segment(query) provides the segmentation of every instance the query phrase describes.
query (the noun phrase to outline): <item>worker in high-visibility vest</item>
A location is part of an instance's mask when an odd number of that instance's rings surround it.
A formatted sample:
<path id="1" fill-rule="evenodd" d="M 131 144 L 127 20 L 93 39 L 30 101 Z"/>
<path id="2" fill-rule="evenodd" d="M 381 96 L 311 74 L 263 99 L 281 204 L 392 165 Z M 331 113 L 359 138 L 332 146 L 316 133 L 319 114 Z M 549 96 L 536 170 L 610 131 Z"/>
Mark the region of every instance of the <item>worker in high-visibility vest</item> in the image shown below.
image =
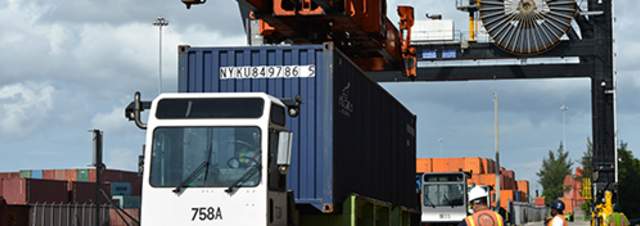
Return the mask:
<path id="1" fill-rule="evenodd" d="M 568 226 L 568 222 L 563 214 L 565 207 L 564 203 L 559 200 L 557 200 L 551 203 L 551 214 L 552 218 L 547 222 L 547 226 Z"/>
<path id="2" fill-rule="evenodd" d="M 619 204 L 614 205 L 614 210 L 612 214 L 608 216 L 606 220 L 605 219 L 606 226 L 629 226 L 630 224 L 629 220 L 623 212 Z"/>
<path id="3" fill-rule="evenodd" d="M 501 215 L 496 212 L 491 210 L 487 202 L 488 192 L 484 189 L 478 186 L 475 186 L 469 191 L 468 196 L 469 203 L 472 211 L 472 215 L 466 217 L 458 226 L 504 226 L 504 221 Z"/>

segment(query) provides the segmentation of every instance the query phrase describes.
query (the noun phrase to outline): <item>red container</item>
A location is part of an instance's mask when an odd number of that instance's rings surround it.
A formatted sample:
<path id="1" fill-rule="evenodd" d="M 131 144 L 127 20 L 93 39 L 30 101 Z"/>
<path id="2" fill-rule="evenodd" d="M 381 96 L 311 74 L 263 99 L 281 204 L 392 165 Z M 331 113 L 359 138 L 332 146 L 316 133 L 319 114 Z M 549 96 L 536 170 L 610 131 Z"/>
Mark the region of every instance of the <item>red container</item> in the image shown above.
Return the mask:
<path id="1" fill-rule="evenodd" d="M 43 170 L 43 179 L 48 180 L 55 180 L 55 170 L 50 170 L 50 169 L 48 170 Z"/>
<path id="2" fill-rule="evenodd" d="M 66 169 L 65 171 L 64 169 L 65 179 L 63 179 L 69 182 L 73 182 L 77 181 L 77 170 L 75 169 Z"/>
<path id="3" fill-rule="evenodd" d="M 88 172 L 89 170 L 88 177 L 89 175 L 88 181 L 91 182 L 95 182 L 96 180 L 96 173 L 95 169 L 89 169 Z"/>
<path id="4" fill-rule="evenodd" d="M 71 189 L 69 190 L 70 198 L 70 202 L 81 203 L 93 203 L 95 199 L 96 195 L 95 187 L 95 183 L 83 182 L 71 182 L 70 185 Z M 111 197 L 111 189 L 109 183 L 106 183 L 101 186 L 104 191 L 109 198 Z M 102 202 L 105 202 L 103 195 L 100 195 Z"/>
<path id="5" fill-rule="evenodd" d="M 536 197 L 534 200 L 534 205 L 537 207 L 543 207 L 545 206 L 545 202 L 544 197 Z"/>
<path id="6" fill-rule="evenodd" d="M 66 182 L 35 179 L 14 178 L 10 179 L 1 180 L 2 184 L 2 194 L 0 194 L 6 200 L 8 204 L 19 205 L 47 202 L 55 202 L 59 203 L 68 201 L 68 194 Z"/>
<path id="7" fill-rule="evenodd" d="M 18 172 L 4 172 L 0 173 L 0 179 L 5 179 L 18 178 L 20 177 L 20 173 Z"/>

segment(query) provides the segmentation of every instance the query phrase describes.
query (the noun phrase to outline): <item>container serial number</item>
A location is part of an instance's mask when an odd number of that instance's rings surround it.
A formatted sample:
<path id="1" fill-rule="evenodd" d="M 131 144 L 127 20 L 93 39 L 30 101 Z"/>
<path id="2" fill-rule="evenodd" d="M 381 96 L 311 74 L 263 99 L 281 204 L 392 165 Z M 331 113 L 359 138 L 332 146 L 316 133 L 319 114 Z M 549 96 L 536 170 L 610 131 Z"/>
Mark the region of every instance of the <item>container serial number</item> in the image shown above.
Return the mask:
<path id="1" fill-rule="evenodd" d="M 315 77 L 316 71 L 315 65 L 291 65 L 289 66 L 251 66 L 229 67 L 220 67 L 219 75 L 221 80 L 234 79 L 269 79 L 292 78 L 306 78 Z"/>

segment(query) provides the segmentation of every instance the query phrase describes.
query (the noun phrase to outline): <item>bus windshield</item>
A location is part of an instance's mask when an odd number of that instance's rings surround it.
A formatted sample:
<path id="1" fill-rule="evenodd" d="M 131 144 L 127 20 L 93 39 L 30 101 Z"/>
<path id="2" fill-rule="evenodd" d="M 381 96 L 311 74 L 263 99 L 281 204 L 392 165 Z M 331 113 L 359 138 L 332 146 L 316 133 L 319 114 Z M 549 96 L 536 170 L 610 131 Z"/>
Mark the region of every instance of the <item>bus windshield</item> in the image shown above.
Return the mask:
<path id="1" fill-rule="evenodd" d="M 185 187 L 226 187 L 230 186 L 253 168 L 259 166 L 261 161 L 261 130 L 257 127 L 160 127 L 153 130 L 153 142 L 151 158 L 150 184 L 155 187 L 175 187 L 186 181 Z M 261 176 L 260 170 L 258 170 L 237 186 L 248 187 L 253 187 L 259 184 Z"/>

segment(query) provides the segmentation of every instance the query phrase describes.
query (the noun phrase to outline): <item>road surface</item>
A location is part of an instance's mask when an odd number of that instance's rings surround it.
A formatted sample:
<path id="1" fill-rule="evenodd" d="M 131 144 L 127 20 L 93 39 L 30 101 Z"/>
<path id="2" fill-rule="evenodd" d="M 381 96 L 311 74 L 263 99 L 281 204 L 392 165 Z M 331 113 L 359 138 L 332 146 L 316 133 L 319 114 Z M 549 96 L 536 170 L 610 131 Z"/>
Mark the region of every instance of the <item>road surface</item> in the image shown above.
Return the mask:
<path id="1" fill-rule="evenodd" d="M 590 226 L 590 222 L 588 221 L 579 221 L 577 220 L 573 222 L 569 222 L 569 226 Z M 524 226 L 544 226 L 543 223 L 544 222 L 530 222 L 532 223 L 528 223 Z"/>

